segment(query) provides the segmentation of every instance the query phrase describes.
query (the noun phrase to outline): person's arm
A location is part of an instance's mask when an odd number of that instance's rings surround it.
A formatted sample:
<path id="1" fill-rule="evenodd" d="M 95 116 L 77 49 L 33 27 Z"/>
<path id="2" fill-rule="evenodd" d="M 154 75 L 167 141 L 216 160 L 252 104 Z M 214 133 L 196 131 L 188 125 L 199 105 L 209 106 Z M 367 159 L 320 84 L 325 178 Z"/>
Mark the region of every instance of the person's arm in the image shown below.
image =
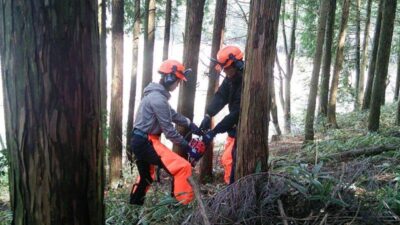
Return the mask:
<path id="1" fill-rule="evenodd" d="M 206 110 L 206 114 L 207 114 L 211 117 L 215 116 L 219 111 L 221 111 L 228 102 L 229 96 L 229 85 L 228 81 L 224 80 L 220 87 L 219 87 L 217 91 L 214 95 L 212 99 L 210 104 L 207 106 Z"/>
<path id="2" fill-rule="evenodd" d="M 172 108 L 170 108 L 171 112 L 171 117 L 173 122 L 177 124 L 182 126 L 189 127 L 191 123 L 190 119 L 177 112 Z"/>
<path id="3" fill-rule="evenodd" d="M 234 110 L 236 111 L 232 111 L 227 115 L 217 124 L 213 130 L 216 133 L 214 134 L 223 133 L 229 130 L 235 126 L 236 125 L 237 125 L 239 118 L 239 111 L 241 110 Z"/>
<path id="4" fill-rule="evenodd" d="M 152 101 L 151 104 L 152 107 L 158 122 L 166 138 L 173 142 L 173 143 L 183 145 L 188 142 L 179 133 L 175 128 L 172 122 L 172 115 L 171 108 L 167 101 L 165 100 L 161 100 L 157 101 Z"/>

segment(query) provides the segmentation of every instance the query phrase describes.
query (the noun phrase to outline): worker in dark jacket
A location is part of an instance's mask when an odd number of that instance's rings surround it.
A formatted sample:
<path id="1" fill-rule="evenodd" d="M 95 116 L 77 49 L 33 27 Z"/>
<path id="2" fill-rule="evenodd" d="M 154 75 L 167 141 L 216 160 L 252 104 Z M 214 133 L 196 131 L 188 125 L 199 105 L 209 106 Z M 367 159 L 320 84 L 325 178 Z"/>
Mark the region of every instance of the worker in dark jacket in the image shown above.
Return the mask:
<path id="1" fill-rule="evenodd" d="M 201 133 L 200 129 L 186 117 L 176 112 L 169 104 L 170 93 L 176 89 L 180 82 L 185 81 L 187 73 L 184 67 L 180 62 L 173 60 L 166 60 L 161 65 L 158 72 L 162 75 L 159 83 L 150 83 L 144 90 L 144 95 L 138 109 L 130 141 L 130 149 L 136 157 L 136 162 L 140 177 L 138 179 L 137 183 L 133 186 L 130 198 L 130 203 L 140 205 L 144 204 L 144 199 L 146 192 L 154 178 L 154 164 L 164 169 L 173 176 L 173 186 L 172 195 L 179 201 L 184 204 L 188 204 L 193 198 L 193 193 L 192 188 L 187 180 L 191 175 L 191 165 L 189 162 L 172 151 L 160 142 L 160 136 L 163 132 L 165 137 L 174 143 L 179 145 L 191 155 L 192 151 L 196 153 L 196 149 L 192 149 L 189 144 L 178 132 L 172 123 L 189 127 L 193 133 L 197 134 Z"/>
<path id="2" fill-rule="evenodd" d="M 225 149 L 221 159 L 221 162 L 224 168 L 224 179 L 227 184 L 234 183 L 234 173 L 236 141 L 236 128 L 238 123 L 239 117 L 241 94 L 243 68 L 244 70 L 243 54 L 241 50 L 234 46 L 226 46 L 217 52 L 216 67 L 217 72 L 224 71 L 226 76 L 222 83 L 213 97 L 212 101 L 206 108 L 206 114 L 200 126 L 201 129 L 208 130 L 211 125 L 211 117 L 215 116 L 227 104 L 229 109 L 229 114 L 224 117 L 213 129 L 208 131 L 203 137 L 203 141 L 207 144 L 209 144 L 217 134 L 227 132 L 228 136 L 225 145 Z"/>

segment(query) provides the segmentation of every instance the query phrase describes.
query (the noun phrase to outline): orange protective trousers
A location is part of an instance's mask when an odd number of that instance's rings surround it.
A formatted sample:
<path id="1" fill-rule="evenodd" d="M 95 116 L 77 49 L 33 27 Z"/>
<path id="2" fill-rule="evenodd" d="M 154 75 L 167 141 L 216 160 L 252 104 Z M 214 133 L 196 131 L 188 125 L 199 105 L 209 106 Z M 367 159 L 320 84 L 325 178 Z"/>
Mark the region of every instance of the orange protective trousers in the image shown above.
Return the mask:
<path id="1" fill-rule="evenodd" d="M 231 137 L 228 136 L 225 143 L 224 150 L 223 154 L 221 158 L 221 164 L 223 165 L 224 171 L 224 180 L 226 184 L 230 184 L 230 179 L 232 167 L 233 159 L 232 155 L 232 151 L 234 146 L 235 140 L 235 138 Z"/>
<path id="2" fill-rule="evenodd" d="M 183 204 L 187 204 L 191 202 L 193 198 L 193 190 L 191 185 L 189 184 L 188 179 L 192 174 L 192 170 L 191 165 L 188 161 L 183 158 L 169 149 L 164 145 L 160 141 L 160 137 L 155 135 L 149 135 L 148 139 L 151 141 L 154 148 L 156 152 L 159 156 L 167 172 L 173 176 L 173 190 L 172 194 L 177 200 Z M 150 165 L 150 171 L 154 181 L 155 173 L 154 165 Z M 140 180 L 140 175 L 137 179 L 136 184 L 138 184 Z M 135 191 L 137 185 L 134 185 L 134 190 L 133 188 L 132 193 Z M 146 190 L 147 191 L 150 185 L 149 185 Z"/>

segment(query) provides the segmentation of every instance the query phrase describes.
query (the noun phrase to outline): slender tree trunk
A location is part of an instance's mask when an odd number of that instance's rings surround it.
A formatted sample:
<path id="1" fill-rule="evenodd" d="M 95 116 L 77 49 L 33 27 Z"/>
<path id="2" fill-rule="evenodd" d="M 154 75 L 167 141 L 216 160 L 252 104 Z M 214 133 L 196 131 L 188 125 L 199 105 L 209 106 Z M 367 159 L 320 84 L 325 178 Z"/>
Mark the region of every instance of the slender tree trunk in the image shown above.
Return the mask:
<path id="1" fill-rule="evenodd" d="M 252 0 L 250 4 L 250 17 L 246 50 L 246 65 L 241 103 L 241 109 L 238 130 L 236 169 L 235 175 L 236 179 L 254 173 L 268 170 L 268 142 L 269 106 L 270 83 L 273 78 L 274 65 L 276 53 L 276 44 L 278 33 L 278 29 L 280 6 L 280 0 L 272 0 L 268 1 L 260 0 Z"/>
<path id="2" fill-rule="evenodd" d="M 286 64 L 286 68 L 287 74 L 285 78 L 285 85 L 284 118 L 284 132 L 287 134 L 291 133 L 291 80 L 293 76 L 294 67 L 294 63 L 296 44 L 296 38 L 297 16 L 297 11 L 298 13 L 297 5 L 297 1 L 293 1 L 293 9 L 292 26 L 290 38 L 290 42 L 287 57 Z"/>
<path id="3" fill-rule="evenodd" d="M 102 124 L 104 130 L 106 125 L 107 111 L 107 51 L 106 40 L 107 36 L 106 25 L 107 16 L 106 18 L 107 4 L 107 0 L 101 0 L 100 9 L 100 29 L 100 70 L 101 98 L 101 102 Z"/>
<path id="4" fill-rule="evenodd" d="M 140 24 L 140 0 L 135 0 L 135 10 L 134 8 L 135 20 L 133 30 L 133 36 L 132 57 L 132 61 L 131 80 L 130 87 L 129 104 L 128 113 L 127 128 L 126 132 L 127 136 L 126 143 L 127 149 L 126 153 L 129 161 L 132 162 L 132 156 L 129 150 L 129 143 L 131 131 L 133 130 L 134 113 L 137 85 L 137 76 L 138 58 L 139 46 Z"/>
<path id="5" fill-rule="evenodd" d="M 394 97 L 394 102 L 396 102 L 399 98 L 399 94 L 400 78 L 400 48 L 398 48 L 397 57 L 397 74 L 395 86 Z M 400 45 L 400 35 L 399 37 L 399 47 Z"/>
<path id="6" fill-rule="evenodd" d="M 217 0 L 216 3 L 214 23 L 213 32 L 212 46 L 211 51 L 211 58 L 216 58 L 217 53 L 220 48 L 223 41 L 227 4 L 227 0 Z M 214 148 L 213 144 L 210 144 L 207 149 L 204 155 L 200 165 L 200 179 L 202 183 L 206 183 L 213 175 L 212 171 L 213 167 L 213 152 Z M 215 92 L 218 88 L 219 84 L 219 75 L 213 66 L 210 63 L 209 75 L 210 73 L 207 93 L 206 102 L 206 106 L 210 103 L 213 97 Z M 214 125 L 214 121 L 212 121 L 212 125 Z"/>
<path id="7" fill-rule="evenodd" d="M 104 188 L 103 151 L 103 138 L 101 134 L 101 107 L 98 5 L 98 1 L 86 1 L 84 5 L 71 1 L 16 1 L 0 0 L 0 49 L 6 132 L 7 149 L 9 157 L 9 168 L 10 202 L 13 217 L 11 225 L 51 225 L 55 224 L 76 225 L 99 225 L 104 224 L 103 192 Z"/>
<path id="8" fill-rule="evenodd" d="M 112 188 L 116 188 L 121 177 L 122 173 L 122 111 L 123 77 L 123 40 L 124 4 L 124 0 L 112 0 L 112 78 L 111 101 L 110 124 L 110 130 L 109 145 L 110 149 L 109 164 L 110 168 L 109 179 L 109 183 Z"/>
<path id="9" fill-rule="evenodd" d="M 332 79 L 329 98 L 328 113 L 328 123 L 334 128 L 339 128 L 336 120 L 336 110 L 337 96 L 339 80 L 339 76 L 342 69 L 343 62 L 344 58 L 344 48 L 347 30 L 348 19 L 349 15 L 350 0 L 344 0 L 342 8 L 342 16 L 340 28 L 338 38 L 338 43 L 335 62 L 334 71 Z"/>
<path id="10" fill-rule="evenodd" d="M 169 59 L 168 58 L 169 47 L 170 37 L 171 17 L 172 7 L 172 0 L 167 0 L 166 2 L 165 23 L 164 36 L 163 55 L 163 60 Z"/>
<path id="11" fill-rule="evenodd" d="M 155 22 L 156 0 L 145 0 L 145 12 L 144 18 L 145 16 L 144 23 L 144 47 L 143 66 L 142 89 L 143 90 L 151 81 L 152 83 L 153 67 L 154 46 L 155 38 Z"/>
<path id="12" fill-rule="evenodd" d="M 334 34 L 335 15 L 336 9 L 336 0 L 330 0 L 330 8 L 329 12 L 326 26 L 325 41 L 324 51 L 323 64 L 321 73 L 321 77 L 319 105 L 319 115 L 326 117 L 327 115 L 328 108 L 329 88 L 330 74 L 332 54 L 332 46 Z"/>
<path id="13" fill-rule="evenodd" d="M 360 106 L 358 100 L 359 93 L 360 77 L 360 69 L 361 71 L 360 65 L 360 61 L 361 43 L 360 45 L 361 39 L 361 20 L 360 16 L 361 6 L 361 0 L 356 0 L 356 48 L 356 52 L 355 57 L 356 55 L 355 70 L 356 75 L 355 80 L 355 93 L 354 110 L 358 110 Z"/>
<path id="14" fill-rule="evenodd" d="M 199 56 L 201 36 L 202 24 L 204 12 L 204 8 L 205 0 L 187 0 L 186 19 L 185 30 L 185 34 L 183 56 L 183 63 L 186 68 L 192 68 L 192 74 L 188 77 L 188 81 L 184 83 L 180 86 L 179 100 L 178 105 L 178 112 L 179 112 L 187 117 L 191 120 L 193 120 L 196 87 Z M 178 129 L 181 134 L 185 135 L 189 132 L 188 128 L 179 126 Z M 179 146 L 174 145 L 174 151 L 178 152 L 178 153 L 183 156 L 187 154 L 180 150 Z"/>
<path id="15" fill-rule="evenodd" d="M 379 129 L 380 109 L 382 98 L 382 89 L 384 89 L 388 70 L 388 66 L 389 62 L 391 45 L 393 33 L 395 15 L 397 0 L 384 0 L 384 3 L 382 15 L 382 24 L 379 42 L 376 65 L 376 73 L 374 79 L 372 92 L 370 109 L 368 125 L 368 131 L 376 131 Z"/>
<path id="16" fill-rule="evenodd" d="M 400 99 L 398 99 L 398 103 L 396 115 L 396 125 L 399 126 L 400 126 Z"/>
<path id="17" fill-rule="evenodd" d="M 326 23 L 327 19 L 327 15 L 329 11 L 330 1 L 321 1 L 319 13 L 318 29 L 316 49 L 313 62 L 313 68 L 311 80 L 310 85 L 310 89 L 307 108 L 305 126 L 305 141 L 314 140 L 314 120 L 315 116 L 316 100 L 318 88 L 319 72 L 320 72 L 322 53 L 325 34 Z"/>
<path id="18" fill-rule="evenodd" d="M 373 47 L 370 59 L 369 65 L 368 76 L 364 94 L 364 96 L 362 108 L 364 110 L 369 109 L 370 105 L 371 96 L 375 72 L 379 42 L 380 34 L 381 30 L 382 14 L 383 4 L 384 0 L 380 0 L 378 10 L 378 15 L 376 20 L 376 24 L 373 43 Z"/>
<path id="19" fill-rule="evenodd" d="M 271 93 L 270 94 L 270 105 L 272 121 L 273 122 L 276 133 L 279 136 L 283 135 L 282 134 L 279 124 L 277 106 L 276 101 L 275 86 L 274 79 L 271 79 L 270 88 Z"/>
<path id="20" fill-rule="evenodd" d="M 365 75 L 366 65 L 368 52 L 368 48 L 369 37 L 368 39 L 369 34 L 370 24 L 371 10 L 372 0 L 368 0 L 367 7 L 367 13 L 366 18 L 364 35 L 363 42 L 361 59 L 360 72 L 360 76 L 358 86 L 358 97 L 357 99 L 358 103 L 357 103 L 359 107 L 362 106 L 363 99 L 364 93 L 364 87 Z"/>

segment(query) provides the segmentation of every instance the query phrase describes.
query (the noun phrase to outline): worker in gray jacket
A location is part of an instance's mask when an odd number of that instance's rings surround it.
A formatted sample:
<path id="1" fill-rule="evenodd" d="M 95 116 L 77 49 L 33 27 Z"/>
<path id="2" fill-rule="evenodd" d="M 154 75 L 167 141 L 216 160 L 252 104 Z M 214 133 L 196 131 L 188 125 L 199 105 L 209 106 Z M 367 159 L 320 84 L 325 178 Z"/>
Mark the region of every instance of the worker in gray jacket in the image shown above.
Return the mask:
<path id="1" fill-rule="evenodd" d="M 133 185 L 132 191 L 130 197 L 130 204 L 143 205 L 146 192 L 154 178 L 154 164 L 164 169 L 173 176 L 173 187 L 172 194 L 176 199 L 184 204 L 188 204 L 193 198 L 193 193 L 192 188 L 187 180 L 191 175 L 191 164 L 186 160 L 166 147 L 160 141 L 160 136 L 163 132 L 165 137 L 174 143 L 180 145 L 183 149 L 187 150 L 189 155 L 196 153 L 198 149 L 193 149 L 185 139 L 178 132 L 172 123 L 189 127 L 192 132 L 201 135 L 201 130 L 186 117 L 176 112 L 169 104 L 170 93 L 176 89 L 180 82 L 186 81 L 186 76 L 188 72 L 180 62 L 173 60 L 166 60 L 161 65 L 158 72 L 162 75 L 159 83 L 150 83 L 144 90 L 144 95 L 138 109 L 134 126 L 130 139 L 130 150 L 136 157 L 136 162 L 140 177 L 138 178 L 137 183 Z"/>

